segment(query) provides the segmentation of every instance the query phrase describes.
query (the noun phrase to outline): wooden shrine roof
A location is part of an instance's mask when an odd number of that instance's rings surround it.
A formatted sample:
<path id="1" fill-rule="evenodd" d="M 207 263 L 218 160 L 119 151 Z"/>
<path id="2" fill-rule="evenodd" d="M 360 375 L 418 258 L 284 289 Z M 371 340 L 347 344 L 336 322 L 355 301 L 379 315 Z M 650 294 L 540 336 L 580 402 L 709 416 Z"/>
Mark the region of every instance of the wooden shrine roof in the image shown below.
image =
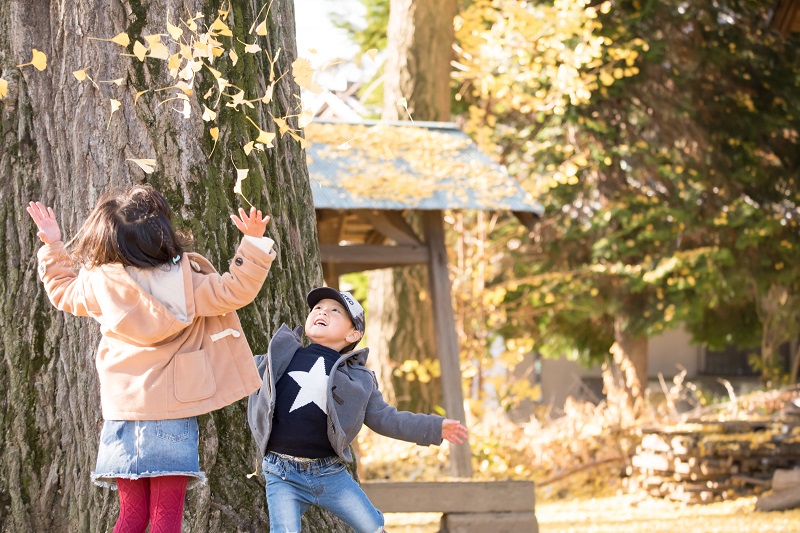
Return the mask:
<path id="1" fill-rule="evenodd" d="M 544 209 L 508 175 L 503 167 L 495 163 L 464 133 L 451 123 L 429 122 L 394 122 L 366 121 L 357 123 L 341 121 L 316 121 L 305 127 L 305 135 L 308 142 L 307 157 L 315 209 L 354 210 L 431 210 L 462 209 L 492 211 L 508 211 L 541 215 Z"/>

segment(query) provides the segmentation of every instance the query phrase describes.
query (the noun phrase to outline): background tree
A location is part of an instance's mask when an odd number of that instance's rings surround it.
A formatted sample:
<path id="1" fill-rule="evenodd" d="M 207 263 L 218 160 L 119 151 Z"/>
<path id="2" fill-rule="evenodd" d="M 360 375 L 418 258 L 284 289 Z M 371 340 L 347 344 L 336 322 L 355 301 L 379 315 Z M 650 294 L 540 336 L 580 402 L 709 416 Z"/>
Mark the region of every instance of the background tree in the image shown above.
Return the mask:
<path id="1" fill-rule="evenodd" d="M 259 124 L 259 135 L 278 130 L 269 119 L 296 113 L 298 88 L 289 75 L 273 85 L 273 98 L 259 107 L 227 106 L 240 89 L 248 99 L 259 99 L 274 79 L 290 70 L 296 56 L 293 1 L 277 0 L 267 11 L 249 2 L 182 2 L 106 4 L 78 0 L 57 3 L 5 1 L 0 12 L 0 168 L 3 178 L 0 207 L 2 322 L 0 381 L 3 387 L 0 452 L 0 530 L 4 532 L 39 531 L 108 531 L 116 516 L 116 493 L 94 487 L 89 478 L 95 459 L 100 427 L 99 391 L 93 359 L 100 333 L 94 323 L 54 311 L 37 279 L 35 253 L 39 246 L 33 225 L 24 217 L 24 206 L 33 198 L 54 206 L 65 235 L 72 237 L 100 195 L 110 187 L 147 181 L 163 192 L 174 209 L 178 226 L 194 234 L 194 249 L 208 257 L 220 269 L 225 269 L 240 235 L 226 216 L 241 204 L 233 192 L 238 169 L 250 168 L 249 178 L 240 184 L 244 195 L 274 217 L 268 231 L 280 254 L 256 303 L 238 313 L 255 353 L 264 351 L 270 334 L 283 322 L 300 323 L 306 313 L 303 294 L 322 279 L 315 236 L 315 220 L 303 150 L 290 136 L 275 138 L 274 147 L 245 155 L 239 148 L 253 138 L 253 124 Z M 186 526 L 193 532 L 263 531 L 267 521 L 262 480 L 247 477 L 259 460 L 245 421 L 243 401 L 216 412 L 201 418 L 201 464 L 209 477 L 209 486 L 191 492 L 186 509 Z M 194 21 L 204 34 L 213 24 L 224 56 L 203 56 L 208 67 L 197 73 L 192 92 L 172 90 L 175 100 L 163 103 L 169 93 L 153 90 L 174 85 L 157 43 L 143 38 L 163 31 L 167 20 L 187 34 Z M 304 531 L 345 531 L 344 525 L 316 511 L 307 517 Z M 216 128 L 204 131 L 202 104 L 217 110 Z M 88 36 L 108 38 L 124 33 L 130 37 L 125 50 L 115 43 L 88 40 Z M 154 173 L 146 174 L 128 159 L 153 159 Z M 48 65 L 26 65 L 34 48 L 46 55 Z M 178 94 L 185 94 L 192 115 L 184 116 Z M 243 42 L 260 44 L 258 53 L 248 53 Z M 251 24 L 263 20 L 265 33 L 252 31 Z M 121 57 L 119 53 L 140 54 L 144 44 L 147 57 Z M 219 79 L 223 77 L 233 86 L 223 87 Z"/>
<path id="2" fill-rule="evenodd" d="M 646 377 L 647 338 L 681 321 L 687 323 L 699 342 L 713 343 L 750 340 L 759 324 L 753 312 L 776 317 L 779 324 L 764 326 L 771 343 L 790 340 L 793 317 L 783 320 L 791 306 L 792 275 L 782 271 L 797 253 L 792 218 L 797 204 L 791 189 L 797 174 L 797 120 L 789 103 L 797 95 L 794 52 L 766 32 L 767 5 L 748 1 L 717 3 L 700 1 L 677 4 L 658 2 L 605 2 L 587 8 L 583 2 L 560 2 L 555 5 L 475 2 L 463 17 L 465 30 L 476 20 L 487 30 L 462 36 L 462 95 L 471 102 L 471 124 L 477 138 L 500 154 L 501 160 L 544 202 L 547 215 L 535 232 L 535 241 L 520 248 L 496 294 L 508 332 L 535 332 L 542 351 L 556 353 L 577 347 L 584 355 L 602 358 L 614 342 L 616 356 L 633 360 L 641 383 Z M 535 35 L 538 48 L 530 53 L 519 44 Z M 552 47 L 546 42 L 553 38 L 572 46 Z M 760 250 L 758 255 L 741 256 L 743 250 Z"/>

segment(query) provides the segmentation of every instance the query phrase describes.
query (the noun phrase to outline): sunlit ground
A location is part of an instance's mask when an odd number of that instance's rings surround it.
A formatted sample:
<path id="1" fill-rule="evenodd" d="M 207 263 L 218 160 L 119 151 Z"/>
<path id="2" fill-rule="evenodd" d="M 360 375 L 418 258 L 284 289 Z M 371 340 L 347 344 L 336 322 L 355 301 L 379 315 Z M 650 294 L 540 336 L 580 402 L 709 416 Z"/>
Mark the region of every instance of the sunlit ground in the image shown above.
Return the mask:
<path id="1" fill-rule="evenodd" d="M 760 513 L 752 511 L 756 497 L 703 505 L 685 505 L 658 499 L 631 495 L 611 497 L 537 503 L 535 513 L 542 533 L 800 533 L 800 509 L 783 512 Z M 440 515 L 433 513 L 398 514 L 386 514 L 387 531 L 394 533 L 434 533 L 438 531 Z"/>

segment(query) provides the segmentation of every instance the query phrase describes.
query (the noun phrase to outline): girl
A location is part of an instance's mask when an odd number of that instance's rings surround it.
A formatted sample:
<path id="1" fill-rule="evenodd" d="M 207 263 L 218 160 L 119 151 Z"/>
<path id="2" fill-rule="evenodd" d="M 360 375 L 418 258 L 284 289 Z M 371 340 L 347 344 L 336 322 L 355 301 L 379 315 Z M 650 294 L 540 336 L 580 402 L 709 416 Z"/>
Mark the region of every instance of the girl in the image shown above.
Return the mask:
<path id="1" fill-rule="evenodd" d="M 108 193 L 101 198 L 78 233 L 70 256 L 61 240 L 61 233 L 53 209 L 32 201 L 26 209 L 40 230 L 36 234 L 45 243 L 38 253 L 38 272 L 54 307 L 78 316 L 90 316 L 99 322 L 102 335 L 96 356 L 104 421 L 93 482 L 119 489 L 120 513 L 113 533 L 143 533 L 150 522 L 152 533 L 180 532 L 185 492 L 189 483 L 205 483 L 205 475 L 199 469 L 197 416 L 230 404 L 259 389 L 261 381 L 235 311 L 253 300 L 264 282 L 275 256 L 270 238 L 263 237 L 269 218 L 252 208 L 249 215 L 242 209 L 230 218 L 244 235 L 228 272 L 219 276 L 205 257 L 185 251 L 186 241 L 173 228 L 170 209 L 164 197 L 148 185 L 137 185 L 123 192 Z M 82 267 L 76 274 L 73 264 Z"/>

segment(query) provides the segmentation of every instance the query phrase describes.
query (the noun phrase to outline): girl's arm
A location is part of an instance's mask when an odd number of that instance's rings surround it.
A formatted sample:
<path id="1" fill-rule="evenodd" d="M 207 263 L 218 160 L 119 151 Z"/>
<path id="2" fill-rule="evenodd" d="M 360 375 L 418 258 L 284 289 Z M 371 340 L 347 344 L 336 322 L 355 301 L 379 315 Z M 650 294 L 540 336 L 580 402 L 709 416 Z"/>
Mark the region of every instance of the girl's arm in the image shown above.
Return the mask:
<path id="1" fill-rule="evenodd" d="M 221 275 L 203 275 L 194 277 L 194 294 L 197 314 L 201 316 L 219 315 L 236 310 L 252 302 L 262 287 L 276 254 L 272 247 L 272 240 L 262 236 L 271 217 L 263 215 L 261 211 L 251 208 L 249 215 L 240 207 L 238 216 L 231 214 L 231 218 L 244 237 L 227 272 Z"/>
<path id="2" fill-rule="evenodd" d="M 57 309 L 79 316 L 89 316 L 89 310 L 86 301 L 84 285 L 80 276 L 76 275 L 72 262 L 61 240 L 61 232 L 53 210 L 40 202 L 30 202 L 26 209 L 38 227 L 37 235 L 45 245 L 38 251 L 38 271 L 50 300 Z"/>

